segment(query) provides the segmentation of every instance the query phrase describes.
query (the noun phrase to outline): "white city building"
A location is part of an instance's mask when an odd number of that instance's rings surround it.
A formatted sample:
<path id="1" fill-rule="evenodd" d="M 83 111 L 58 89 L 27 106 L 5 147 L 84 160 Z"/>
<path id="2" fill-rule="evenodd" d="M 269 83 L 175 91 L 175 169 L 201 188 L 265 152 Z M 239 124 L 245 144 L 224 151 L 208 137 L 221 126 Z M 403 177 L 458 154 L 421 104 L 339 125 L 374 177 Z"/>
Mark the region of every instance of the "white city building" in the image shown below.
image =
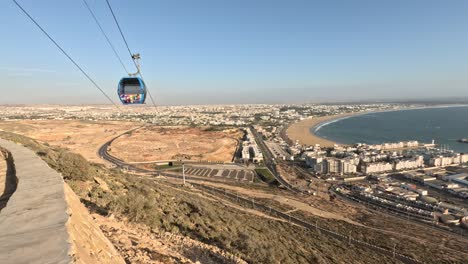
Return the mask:
<path id="1" fill-rule="evenodd" d="M 461 154 L 459 158 L 460 158 L 460 162 L 458 163 L 468 163 L 468 154 Z"/>
<path id="2" fill-rule="evenodd" d="M 355 173 L 357 172 L 357 167 L 354 163 L 354 159 L 342 159 L 334 158 L 328 157 L 330 158 L 316 157 L 308 157 L 306 160 L 307 164 L 317 173 L 322 173 L 339 174 L 339 175 Z"/>
<path id="3" fill-rule="evenodd" d="M 459 163 L 459 157 L 458 160 L 456 158 L 449 156 L 437 156 L 429 159 L 429 166 L 436 166 L 434 167 L 445 166 L 450 165 L 455 163 Z"/>
<path id="4" fill-rule="evenodd" d="M 395 161 L 393 169 L 397 171 L 400 170 L 415 169 L 420 168 L 424 166 L 424 161 L 423 156 L 416 156 L 416 157 L 408 159 L 399 160 Z"/>
<path id="5" fill-rule="evenodd" d="M 243 146 L 241 156 L 242 154 L 242 160 L 245 161 L 249 161 L 251 158 L 249 149 L 251 148 L 248 146 Z"/>
<path id="6" fill-rule="evenodd" d="M 393 170 L 393 166 L 391 163 L 385 162 L 377 162 L 375 163 L 363 163 L 360 168 L 363 173 L 367 174 L 374 173 L 378 173 L 382 172 L 391 171 Z"/>
<path id="7" fill-rule="evenodd" d="M 258 145 L 251 145 L 250 147 L 251 155 L 252 153 L 252 158 L 253 162 L 257 163 L 263 161 L 263 155 Z"/>

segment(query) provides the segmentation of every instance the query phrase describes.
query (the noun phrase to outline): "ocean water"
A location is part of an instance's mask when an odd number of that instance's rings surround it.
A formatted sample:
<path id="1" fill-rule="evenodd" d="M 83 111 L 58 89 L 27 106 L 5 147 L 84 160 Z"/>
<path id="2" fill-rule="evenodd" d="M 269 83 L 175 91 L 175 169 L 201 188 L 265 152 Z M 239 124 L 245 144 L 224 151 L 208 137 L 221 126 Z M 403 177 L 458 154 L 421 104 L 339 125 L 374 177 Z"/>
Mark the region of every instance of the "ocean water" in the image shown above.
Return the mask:
<path id="1" fill-rule="evenodd" d="M 414 140 L 426 143 L 430 143 L 434 139 L 436 144 L 440 144 L 447 148 L 460 152 L 468 153 L 468 144 L 456 142 L 460 138 L 468 138 L 468 106 L 458 106 L 453 107 L 429 108 L 372 113 L 345 118 L 325 123 L 310 129 L 311 132 L 321 137 L 345 144 L 363 143 L 372 144 L 387 142 L 392 142 Z"/>

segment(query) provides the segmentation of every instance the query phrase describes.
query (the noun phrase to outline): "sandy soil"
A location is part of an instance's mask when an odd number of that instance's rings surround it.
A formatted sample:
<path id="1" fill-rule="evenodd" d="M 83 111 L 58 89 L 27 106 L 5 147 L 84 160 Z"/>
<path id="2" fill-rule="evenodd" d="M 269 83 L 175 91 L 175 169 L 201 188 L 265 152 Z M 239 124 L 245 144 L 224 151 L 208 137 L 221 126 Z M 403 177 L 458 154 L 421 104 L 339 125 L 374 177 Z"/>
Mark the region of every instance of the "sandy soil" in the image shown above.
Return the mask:
<path id="1" fill-rule="evenodd" d="M 288 128 L 286 132 L 288 137 L 294 142 L 297 140 L 299 144 L 306 145 L 312 145 L 319 144 L 323 147 L 333 147 L 333 145 L 337 143 L 327 139 L 325 139 L 320 137 L 310 132 L 311 128 L 321 123 L 332 120 L 340 118 L 355 115 L 359 113 L 346 113 L 346 114 L 318 117 L 314 117 L 302 120 L 293 124 Z"/>
<path id="2" fill-rule="evenodd" d="M 205 263 L 209 264 L 234 262 L 241 264 L 246 264 L 246 262 L 235 256 L 212 245 L 206 244 L 192 239 L 188 237 L 166 232 L 156 229 L 151 229 L 146 226 L 140 224 L 130 223 L 123 219 L 117 219 L 113 217 L 105 217 L 97 214 L 93 214 L 95 220 L 106 235 L 112 242 L 125 259 L 126 263 L 146 263 L 150 264 L 163 263 Z"/>
<path id="3" fill-rule="evenodd" d="M 236 149 L 237 141 L 242 135 L 237 129 L 233 129 L 222 131 L 211 131 L 198 128 L 178 127 L 166 127 L 148 126 L 133 132 L 129 135 L 124 135 L 113 142 L 110 149 L 111 154 L 119 158 L 128 162 L 145 162 L 165 160 L 175 160 L 179 159 L 192 160 L 217 161 L 230 162 Z"/>
<path id="4" fill-rule="evenodd" d="M 198 128 L 148 126 L 121 137 L 114 142 L 111 149 L 112 154 L 129 162 L 135 162 L 177 159 L 182 158 L 194 160 L 221 161 L 230 162 L 237 147 L 237 139 L 243 136 L 237 129 L 222 131 L 211 131 Z M 82 155 L 89 161 L 101 163 L 104 161 L 96 154 L 99 147 L 110 139 L 130 129 L 142 125 L 138 123 L 112 121 L 102 122 L 63 120 L 23 120 L 19 121 L 0 121 L 0 130 L 20 134 L 54 146 L 65 148 Z"/>
<path id="5" fill-rule="evenodd" d="M 6 121 L 0 122 L 0 129 L 9 132 L 20 134 L 49 144 L 53 146 L 57 146 L 69 149 L 73 152 L 81 154 L 88 160 L 94 162 L 103 162 L 97 154 L 97 151 L 102 144 L 119 134 L 132 128 L 141 125 L 136 123 L 115 121 L 109 122 L 75 121 L 65 120 L 23 120 L 19 121 Z"/>
<path id="6" fill-rule="evenodd" d="M 74 259 L 74 263 L 95 263 L 124 264 L 125 262 L 109 240 L 104 235 L 80 200 L 67 184 L 65 184 L 65 194 L 68 205 L 68 212 L 70 216 L 67 226 L 68 232 L 70 236 L 72 247 L 72 252 Z"/>

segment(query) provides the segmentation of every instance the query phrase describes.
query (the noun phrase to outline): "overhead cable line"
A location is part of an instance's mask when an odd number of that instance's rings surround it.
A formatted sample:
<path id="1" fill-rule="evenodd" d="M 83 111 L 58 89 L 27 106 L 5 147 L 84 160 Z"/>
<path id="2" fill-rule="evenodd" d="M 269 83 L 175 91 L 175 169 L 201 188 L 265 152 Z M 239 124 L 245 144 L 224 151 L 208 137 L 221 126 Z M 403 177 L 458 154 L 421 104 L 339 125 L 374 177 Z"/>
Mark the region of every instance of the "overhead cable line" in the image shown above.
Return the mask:
<path id="1" fill-rule="evenodd" d="M 140 67 L 135 58 L 135 56 L 138 54 L 133 54 L 124 35 L 119 23 L 117 19 L 109 1 L 110 0 L 106 0 L 108 6 L 110 10 L 114 20 L 117 26 L 126 46 L 130 56 L 132 59 L 136 68 L 137 68 L 138 72 L 137 72 L 140 76 L 143 81 L 144 81 L 143 75 L 141 74 Z M 148 88 L 147 90 L 151 100 L 154 107 L 156 107 L 155 101 L 154 100 Z"/>
<path id="2" fill-rule="evenodd" d="M 114 20 L 124 41 L 124 42 L 129 53 L 130 57 L 133 57 L 133 54 L 130 49 L 127 41 L 124 35 L 119 23 L 111 6 L 109 0 L 106 0 L 108 6 L 110 10 Z M 136 63 L 135 62 L 135 67 L 137 67 Z"/>
<path id="3" fill-rule="evenodd" d="M 85 72 L 71 56 L 52 38 L 36 21 L 16 0 L 12 0 L 31 21 L 48 37 L 50 41 L 52 41 L 59 50 L 77 67 L 96 88 L 114 105 L 119 111 L 120 109 L 104 91 L 89 75 Z"/>
<path id="4" fill-rule="evenodd" d="M 103 35 L 111 48 L 112 49 L 114 54 L 117 58 L 125 71 L 128 75 L 129 73 L 122 60 L 118 54 L 114 46 L 111 42 L 107 35 L 103 29 L 97 18 L 86 0 L 83 0 L 84 3 L 100 30 Z"/>

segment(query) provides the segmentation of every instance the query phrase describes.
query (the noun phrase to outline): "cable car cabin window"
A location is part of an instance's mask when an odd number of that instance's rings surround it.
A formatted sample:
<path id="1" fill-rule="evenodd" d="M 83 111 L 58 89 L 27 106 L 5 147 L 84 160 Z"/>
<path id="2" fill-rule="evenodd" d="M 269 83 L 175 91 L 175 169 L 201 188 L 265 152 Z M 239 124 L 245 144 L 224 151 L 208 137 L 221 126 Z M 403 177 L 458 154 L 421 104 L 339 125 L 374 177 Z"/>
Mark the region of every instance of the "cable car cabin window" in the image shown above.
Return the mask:
<path id="1" fill-rule="evenodd" d="M 123 88 L 123 94 L 139 94 L 143 92 L 141 91 L 140 86 L 133 86 L 125 85 Z"/>

